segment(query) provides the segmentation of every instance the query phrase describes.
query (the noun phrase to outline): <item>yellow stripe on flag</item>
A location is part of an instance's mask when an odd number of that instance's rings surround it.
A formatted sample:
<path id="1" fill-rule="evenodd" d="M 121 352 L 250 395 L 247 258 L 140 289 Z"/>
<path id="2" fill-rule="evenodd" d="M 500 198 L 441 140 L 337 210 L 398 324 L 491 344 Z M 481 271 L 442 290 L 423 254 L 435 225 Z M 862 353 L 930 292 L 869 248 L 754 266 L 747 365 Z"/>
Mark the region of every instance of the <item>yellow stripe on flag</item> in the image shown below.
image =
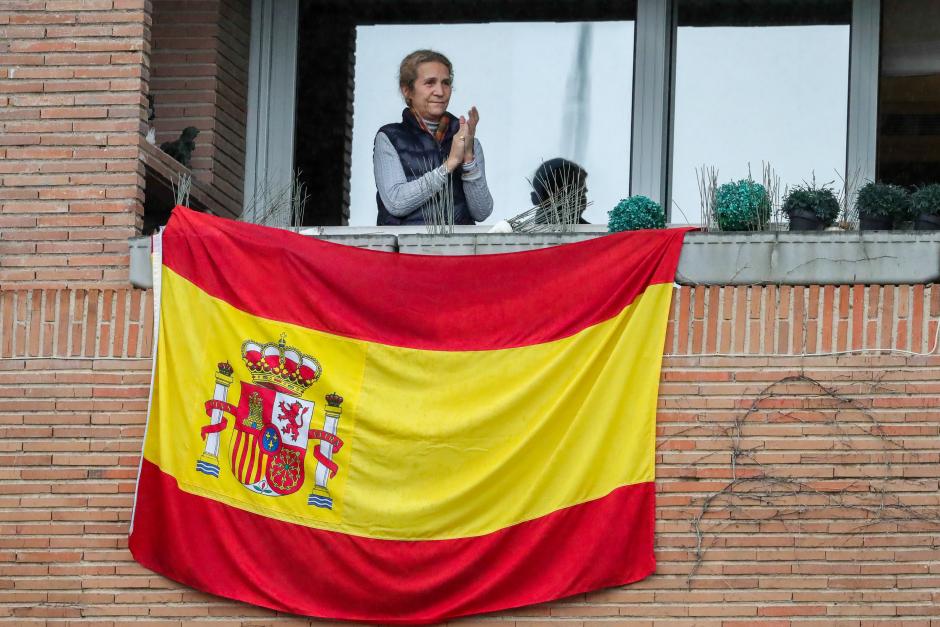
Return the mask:
<path id="1" fill-rule="evenodd" d="M 653 284 L 619 315 L 567 338 L 543 344 L 501 350 L 454 352 L 409 349 L 340 337 L 250 315 L 212 297 L 164 267 L 159 364 L 144 456 L 177 479 L 183 490 L 283 520 L 359 536 L 390 539 L 447 539 L 482 535 L 568 507 L 605 496 L 617 487 L 654 480 L 655 411 L 662 349 L 672 284 Z M 204 446 L 199 430 L 209 422 L 203 404 L 212 397 L 217 363 L 227 360 L 234 368 L 228 402 L 238 405 L 239 381 L 252 382 L 240 354 L 243 341 L 275 342 L 283 333 L 289 345 L 315 357 L 323 367 L 323 375 L 302 397 L 316 402 L 311 428 L 323 428 L 324 395 L 335 392 L 345 397 L 336 435 L 345 443 L 334 459 L 340 470 L 328 483 L 334 506 L 332 510 L 308 506 L 315 465 L 312 440 L 305 457 L 306 479 L 301 491 L 281 498 L 251 492 L 237 481 L 230 466 L 233 417 L 222 435 L 218 479 L 194 470 Z"/>

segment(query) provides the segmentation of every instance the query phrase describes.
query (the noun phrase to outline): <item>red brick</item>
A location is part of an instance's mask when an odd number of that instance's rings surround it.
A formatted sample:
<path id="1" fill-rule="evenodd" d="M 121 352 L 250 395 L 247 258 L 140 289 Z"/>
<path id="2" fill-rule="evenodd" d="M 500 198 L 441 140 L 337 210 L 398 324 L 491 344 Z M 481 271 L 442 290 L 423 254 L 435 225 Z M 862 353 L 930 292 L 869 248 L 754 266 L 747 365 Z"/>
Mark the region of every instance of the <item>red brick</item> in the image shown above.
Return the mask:
<path id="1" fill-rule="evenodd" d="M 927 350 L 923 345 L 923 332 L 925 319 L 924 314 L 924 308 L 925 286 L 921 284 L 914 286 L 912 301 L 913 306 L 911 316 L 911 350 L 918 352 Z"/>
<path id="2" fill-rule="evenodd" d="M 41 118 L 62 119 L 74 119 L 103 118 L 107 116 L 107 109 L 99 107 L 83 107 L 74 106 L 70 107 L 50 107 L 46 108 L 41 111 Z"/>
<path id="3" fill-rule="evenodd" d="M 707 318 L 705 331 L 706 343 L 704 350 L 707 353 L 713 353 L 717 351 L 718 331 L 718 325 L 720 317 L 720 294 L 718 286 L 709 286 L 707 292 L 708 306 L 709 314 Z"/>
<path id="4" fill-rule="evenodd" d="M 18 134 L 10 133 L 0 135 L 0 145 L 17 146 L 22 146 L 38 144 L 40 143 L 39 137 L 29 134 Z"/>
<path id="5" fill-rule="evenodd" d="M 896 300 L 895 295 L 895 286 L 882 286 L 882 296 L 883 304 L 880 313 L 880 331 L 881 339 L 878 347 L 891 348 L 894 346 L 893 335 L 894 327 L 893 320 Z"/>
<path id="6" fill-rule="evenodd" d="M 747 288 L 736 287 L 727 289 L 734 289 L 735 295 L 735 310 L 733 327 L 734 339 L 734 345 L 733 352 L 740 353 L 744 352 L 747 329 L 746 325 L 747 297 L 749 292 Z"/>
<path id="7" fill-rule="evenodd" d="M 852 288 L 852 341 L 851 346 L 853 350 L 860 350 L 864 345 L 864 331 L 865 319 L 864 315 L 865 295 L 865 286 L 861 285 L 854 285 Z"/>
<path id="8" fill-rule="evenodd" d="M 32 147 L 30 148 L 8 148 L 7 153 L 7 159 L 70 159 L 73 155 L 72 148 L 67 148 Z"/>

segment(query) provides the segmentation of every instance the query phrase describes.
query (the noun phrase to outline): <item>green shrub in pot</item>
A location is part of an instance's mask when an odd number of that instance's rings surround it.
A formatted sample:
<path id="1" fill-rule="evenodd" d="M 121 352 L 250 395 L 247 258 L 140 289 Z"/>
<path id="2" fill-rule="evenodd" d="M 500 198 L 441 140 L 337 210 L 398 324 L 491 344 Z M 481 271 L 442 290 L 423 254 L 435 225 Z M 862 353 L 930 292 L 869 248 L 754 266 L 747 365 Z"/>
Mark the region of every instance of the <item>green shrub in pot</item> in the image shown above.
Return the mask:
<path id="1" fill-rule="evenodd" d="M 771 208 L 770 198 L 764 186 L 749 179 L 743 179 L 738 181 L 721 185 L 715 192 L 714 214 L 720 231 L 743 231 L 764 230 L 770 218 Z"/>
<path id="2" fill-rule="evenodd" d="M 661 205 L 645 196 L 636 195 L 620 201 L 609 213 L 608 228 L 609 232 L 629 231 L 647 229 L 660 229 L 665 228 L 665 215 Z"/>
<path id="3" fill-rule="evenodd" d="M 809 185 L 795 187 L 789 191 L 782 206 L 782 211 L 790 218 L 790 231 L 801 230 L 820 230 L 832 225 L 838 217 L 840 212 L 840 203 L 834 192 L 826 186 L 818 187 Z"/>
<path id="4" fill-rule="evenodd" d="M 931 184 L 919 188 L 911 194 L 910 198 L 911 204 L 911 212 L 915 218 L 915 228 L 919 230 L 935 230 L 940 229 L 940 184 Z"/>
<path id="5" fill-rule="evenodd" d="M 906 189 L 898 185 L 875 182 L 869 182 L 859 190 L 856 200 L 856 206 L 860 220 L 860 225 L 863 230 L 887 230 L 892 229 L 895 223 L 910 219 L 910 196 Z"/>

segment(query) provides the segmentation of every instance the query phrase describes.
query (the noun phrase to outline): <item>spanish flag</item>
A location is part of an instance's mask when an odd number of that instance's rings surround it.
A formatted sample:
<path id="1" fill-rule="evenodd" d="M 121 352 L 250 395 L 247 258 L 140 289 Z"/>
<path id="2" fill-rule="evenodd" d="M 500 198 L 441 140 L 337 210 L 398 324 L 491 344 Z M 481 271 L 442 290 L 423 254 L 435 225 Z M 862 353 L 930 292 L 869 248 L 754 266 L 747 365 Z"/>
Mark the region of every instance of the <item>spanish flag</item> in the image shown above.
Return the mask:
<path id="1" fill-rule="evenodd" d="M 422 623 L 521 606 L 639 580 L 653 572 L 655 408 L 668 311 L 684 230 L 621 233 L 558 247 L 517 253 L 460 257 L 411 255 L 364 250 L 176 208 L 154 251 L 162 257 L 157 284 L 159 324 L 151 402 L 129 542 L 134 558 L 145 567 L 193 588 L 284 612 L 336 619 L 391 623 Z"/>

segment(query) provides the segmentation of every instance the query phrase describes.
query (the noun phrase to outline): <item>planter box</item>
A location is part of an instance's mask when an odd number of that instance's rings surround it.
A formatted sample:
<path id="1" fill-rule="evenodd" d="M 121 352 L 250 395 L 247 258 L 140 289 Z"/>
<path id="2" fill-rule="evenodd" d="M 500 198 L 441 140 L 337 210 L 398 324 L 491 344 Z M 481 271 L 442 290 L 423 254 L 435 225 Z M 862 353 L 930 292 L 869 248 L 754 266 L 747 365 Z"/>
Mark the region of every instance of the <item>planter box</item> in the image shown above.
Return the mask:
<path id="1" fill-rule="evenodd" d="M 874 232 L 846 231 L 824 231 L 819 232 L 701 233 L 690 233 L 686 237 L 678 269 L 677 281 L 684 284 L 718 284 L 725 285 L 758 284 L 909 284 L 934 282 L 940 275 L 940 233 L 904 231 Z"/>

